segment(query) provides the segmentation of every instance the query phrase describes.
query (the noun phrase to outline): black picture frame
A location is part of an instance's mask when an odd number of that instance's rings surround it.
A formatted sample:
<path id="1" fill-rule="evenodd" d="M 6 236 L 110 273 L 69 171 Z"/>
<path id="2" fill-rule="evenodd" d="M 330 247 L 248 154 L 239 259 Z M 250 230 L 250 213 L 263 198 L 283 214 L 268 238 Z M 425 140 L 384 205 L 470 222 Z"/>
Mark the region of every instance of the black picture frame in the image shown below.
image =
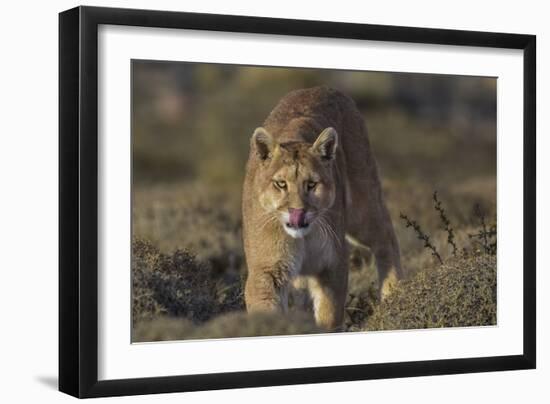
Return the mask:
<path id="1" fill-rule="evenodd" d="M 528 35 L 313 21 L 143 10 L 84 7 L 77 7 L 59 14 L 59 286 L 59 390 L 77 397 L 96 397 L 314 383 L 524 369 L 533 369 L 536 365 L 536 219 L 535 215 L 536 175 L 535 169 L 536 73 L 536 36 Z M 169 28 L 351 39 L 518 49 L 523 51 L 524 67 L 523 114 L 523 139 L 524 143 L 523 170 L 524 231 L 523 238 L 523 355 L 474 358 L 290 369 L 98 381 L 98 92 L 98 28 L 99 24 Z"/>

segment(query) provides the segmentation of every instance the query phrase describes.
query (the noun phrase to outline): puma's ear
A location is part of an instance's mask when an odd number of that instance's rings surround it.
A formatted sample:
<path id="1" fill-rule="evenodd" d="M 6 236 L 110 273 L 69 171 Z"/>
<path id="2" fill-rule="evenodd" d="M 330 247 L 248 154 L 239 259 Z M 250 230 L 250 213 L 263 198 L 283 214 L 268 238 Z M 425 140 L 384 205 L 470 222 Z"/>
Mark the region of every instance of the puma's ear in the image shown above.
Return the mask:
<path id="1" fill-rule="evenodd" d="M 330 127 L 322 131 L 314 143 L 311 147 L 312 152 L 317 154 L 324 160 L 330 160 L 334 159 L 336 155 L 336 151 L 338 144 L 338 135 L 335 129 Z"/>
<path id="2" fill-rule="evenodd" d="M 267 130 L 262 127 L 257 128 L 252 136 L 252 145 L 257 153 L 261 160 L 265 160 L 270 157 L 274 147 L 274 141 L 271 135 Z"/>

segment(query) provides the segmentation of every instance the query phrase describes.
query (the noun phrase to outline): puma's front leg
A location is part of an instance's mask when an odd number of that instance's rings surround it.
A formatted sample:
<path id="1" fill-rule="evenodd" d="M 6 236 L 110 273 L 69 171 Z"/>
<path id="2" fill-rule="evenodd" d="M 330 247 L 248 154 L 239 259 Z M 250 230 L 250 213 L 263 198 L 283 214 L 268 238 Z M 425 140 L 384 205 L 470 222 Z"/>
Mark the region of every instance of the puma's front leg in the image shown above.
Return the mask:
<path id="1" fill-rule="evenodd" d="M 287 312 L 288 308 L 288 298 L 290 278 L 291 273 L 289 267 L 282 263 L 278 263 L 272 266 L 259 266 L 249 268 L 248 276 L 245 288 L 245 301 L 248 312 L 261 311 L 278 311 Z"/>
<path id="2" fill-rule="evenodd" d="M 315 318 L 317 325 L 328 331 L 341 331 L 343 327 L 345 302 L 347 295 L 347 285 L 348 281 L 347 268 L 343 267 L 335 271 L 325 271 L 318 275 L 311 277 L 309 283 L 309 289 L 313 302 Z"/>

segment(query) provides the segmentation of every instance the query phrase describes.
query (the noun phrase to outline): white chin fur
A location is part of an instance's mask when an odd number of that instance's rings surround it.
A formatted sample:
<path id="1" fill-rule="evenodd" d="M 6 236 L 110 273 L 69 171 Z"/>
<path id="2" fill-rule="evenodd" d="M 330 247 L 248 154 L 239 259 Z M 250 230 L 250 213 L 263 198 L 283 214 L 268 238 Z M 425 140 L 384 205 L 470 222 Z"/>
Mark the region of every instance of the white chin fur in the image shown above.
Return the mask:
<path id="1" fill-rule="evenodd" d="M 301 228 L 297 229 L 286 227 L 288 226 L 283 225 L 283 227 L 286 233 L 292 237 L 298 239 L 298 238 L 302 238 L 304 237 L 309 233 L 311 226 L 310 226 L 306 228 Z"/>

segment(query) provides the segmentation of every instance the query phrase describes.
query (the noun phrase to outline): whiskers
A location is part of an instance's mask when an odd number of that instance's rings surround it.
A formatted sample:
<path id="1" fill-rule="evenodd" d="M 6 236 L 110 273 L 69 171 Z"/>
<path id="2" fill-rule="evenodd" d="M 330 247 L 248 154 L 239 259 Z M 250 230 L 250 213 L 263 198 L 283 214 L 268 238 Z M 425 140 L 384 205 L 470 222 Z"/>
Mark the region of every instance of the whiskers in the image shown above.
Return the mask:
<path id="1" fill-rule="evenodd" d="M 328 219 L 325 215 L 326 212 L 320 212 L 316 217 L 312 225 L 317 226 L 320 238 L 322 242 L 323 249 L 327 244 L 331 242 L 339 248 L 342 248 L 343 242 L 342 237 L 339 237 Z M 278 213 L 276 211 L 272 212 L 263 212 L 259 217 L 260 224 L 254 228 L 258 235 L 271 226 L 282 226 Z"/>
<path id="2" fill-rule="evenodd" d="M 269 225 L 273 224 L 274 223 L 278 220 L 276 213 L 272 212 L 266 212 L 268 213 L 263 213 L 260 217 L 261 222 L 259 226 L 257 228 L 258 231 L 261 231 Z"/>
<path id="3" fill-rule="evenodd" d="M 323 247 L 331 238 L 340 249 L 342 246 L 342 241 L 340 237 L 336 233 L 331 225 L 323 214 L 319 214 L 316 221 L 319 226 L 319 228 L 324 239 L 323 242 Z"/>

